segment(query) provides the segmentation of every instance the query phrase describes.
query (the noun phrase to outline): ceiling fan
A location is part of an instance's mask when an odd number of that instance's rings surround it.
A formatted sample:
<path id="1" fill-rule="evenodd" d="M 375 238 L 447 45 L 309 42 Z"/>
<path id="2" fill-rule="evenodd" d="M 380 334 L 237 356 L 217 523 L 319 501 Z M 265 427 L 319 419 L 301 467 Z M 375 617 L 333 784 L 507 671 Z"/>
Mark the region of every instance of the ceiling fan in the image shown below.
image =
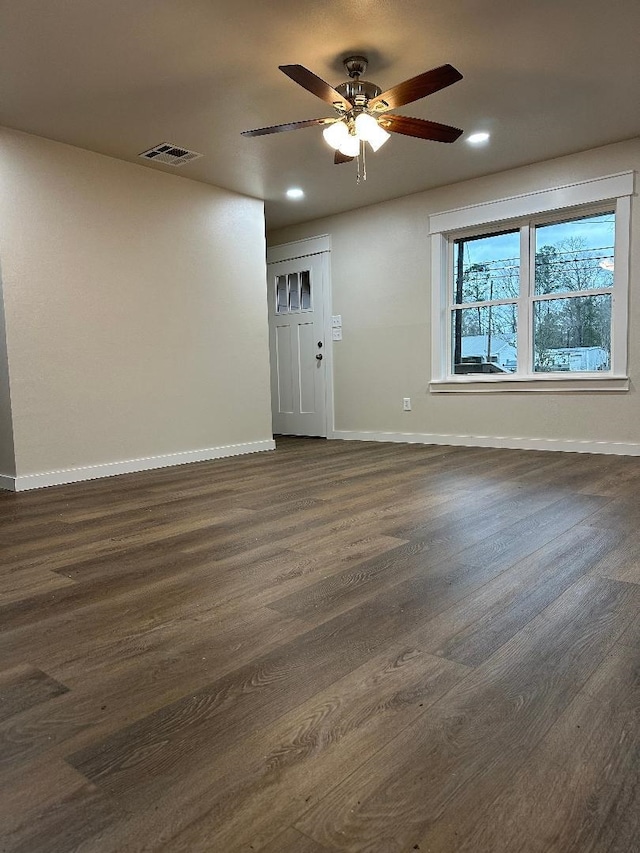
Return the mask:
<path id="1" fill-rule="evenodd" d="M 349 56 L 343 62 L 350 79 L 334 88 L 303 66 L 295 64 L 279 66 L 280 70 L 301 86 L 334 108 L 337 116 L 294 122 L 246 131 L 241 135 L 252 137 L 316 126 L 324 126 L 323 135 L 328 144 L 335 149 L 334 163 L 339 164 L 351 161 L 364 152 L 364 142 L 368 143 L 375 152 L 387 141 L 392 132 L 428 140 L 452 143 L 464 132 L 460 129 L 431 121 L 392 114 L 388 112 L 434 93 L 462 79 L 462 74 L 450 64 L 443 65 L 409 79 L 384 92 L 376 84 L 360 79 L 366 70 L 368 62 L 365 56 Z"/>

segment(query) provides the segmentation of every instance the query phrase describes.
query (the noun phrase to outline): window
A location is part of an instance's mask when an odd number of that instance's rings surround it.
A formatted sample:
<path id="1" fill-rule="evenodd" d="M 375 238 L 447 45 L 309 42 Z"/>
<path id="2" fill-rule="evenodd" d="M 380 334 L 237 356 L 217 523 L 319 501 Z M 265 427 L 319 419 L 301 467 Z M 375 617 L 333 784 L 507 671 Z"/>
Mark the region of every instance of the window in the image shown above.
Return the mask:
<path id="1" fill-rule="evenodd" d="M 520 293 L 520 233 L 516 230 L 491 235 L 455 240 L 453 244 L 453 262 L 450 279 L 451 298 L 452 356 L 451 372 L 457 374 L 517 372 L 517 335 L 518 301 Z"/>
<path id="2" fill-rule="evenodd" d="M 276 298 L 276 313 L 280 314 L 287 313 L 295 313 L 312 310 L 310 272 L 307 270 L 286 275 L 278 275 L 275 280 Z"/>
<path id="3" fill-rule="evenodd" d="M 543 192 L 431 216 L 432 236 L 432 271 L 434 286 L 434 372 L 431 390 L 539 390 L 627 388 L 626 370 L 627 304 L 630 192 L 634 191 L 632 173 L 563 188 L 568 208 L 545 209 L 545 200 L 556 200 L 558 191 Z M 616 190 L 616 196 L 593 204 L 593 197 L 606 190 Z M 459 223 L 469 227 L 437 230 L 433 225 L 454 226 Z M 497 224 L 488 220 L 483 226 L 483 212 L 496 217 Z M 527 213 L 527 206 L 531 213 L 510 218 L 508 212 Z M 570 205 L 587 197 L 589 205 Z"/>
<path id="4" fill-rule="evenodd" d="M 611 346 L 612 304 L 614 281 L 615 211 L 555 223 L 535 226 L 534 231 L 534 294 L 532 298 L 533 338 L 533 371 L 538 372 L 574 372 L 609 371 L 611 366 Z"/>
<path id="5" fill-rule="evenodd" d="M 453 262 L 450 276 L 452 346 L 450 372 L 456 374 L 544 373 L 609 371 L 611 362 L 611 333 L 614 266 L 615 211 L 607 211 L 552 223 L 529 221 L 516 230 L 453 240 Z M 529 327 L 531 351 L 518 348 L 518 318 Z M 532 262 L 525 266 L 521 262 L 521 244 Z"/>

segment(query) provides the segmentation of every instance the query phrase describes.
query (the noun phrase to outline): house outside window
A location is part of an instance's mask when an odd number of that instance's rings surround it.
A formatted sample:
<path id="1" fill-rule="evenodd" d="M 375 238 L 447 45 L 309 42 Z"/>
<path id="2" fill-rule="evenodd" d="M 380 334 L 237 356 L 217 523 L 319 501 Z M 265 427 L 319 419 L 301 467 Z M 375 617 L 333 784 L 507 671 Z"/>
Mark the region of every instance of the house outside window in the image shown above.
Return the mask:
<path id="1" fill-rule="evenodd" d="M 629 248 L 630 195 L 633 191 L 633 172 L 499 201 L 432 216 L 433 358 L 432 391 L 575 390 L 628 389 L 626 354 Z"/>

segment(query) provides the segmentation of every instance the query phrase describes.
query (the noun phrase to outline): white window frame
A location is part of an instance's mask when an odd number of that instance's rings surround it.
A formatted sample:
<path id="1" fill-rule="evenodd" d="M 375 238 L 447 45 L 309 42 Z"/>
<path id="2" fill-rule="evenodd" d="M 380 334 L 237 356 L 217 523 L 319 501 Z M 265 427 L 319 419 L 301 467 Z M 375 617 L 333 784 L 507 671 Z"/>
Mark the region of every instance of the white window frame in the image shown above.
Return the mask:
<path id="1" fill-rule="evenodd" d="M 430 215 L 432 303 L 432 376 L 429 389 L 433 393 L 532 391 L 577 391 L 628 390 L 627 359 L 631 199 L 634 190 L 634 172 L 630 171 L 551 189 L 521 195 Z M 533 267 L 529 234 L 529 227 L 601 212 L 615 210 L 614 280 L 612 302 L 612 337 L 611 370 L 606 372 L 562 373 L 532 373 L 531 352 L 533 284 L 530 272 Z M 521 229 L 521 268 L 529 284 L 528 292 L 518 299 L 518 363 L 529 371 L 515 374 L 451 374 L 450 283 L 453 260 L 453 243 L 455 239 L 482 235 L 517 228 Z"/>

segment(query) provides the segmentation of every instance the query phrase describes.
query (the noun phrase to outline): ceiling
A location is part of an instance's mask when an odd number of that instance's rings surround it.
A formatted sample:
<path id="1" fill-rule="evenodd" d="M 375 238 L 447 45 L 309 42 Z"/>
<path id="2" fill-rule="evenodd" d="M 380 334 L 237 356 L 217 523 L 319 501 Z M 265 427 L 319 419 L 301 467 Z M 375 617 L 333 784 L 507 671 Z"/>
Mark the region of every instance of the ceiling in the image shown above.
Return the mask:
<path id="1" fill-rule="evenodd" d="M 106 3 L 79 0 L 0 0 L 0 124 L 141 164 L 138 153 L 166 141 L 204 154 L 203 158 L 176 169 L 149 163 L 148 168 L 162 169 L 265 200 L 269 229 L 640 135 L 640 3 L 636 0 L 455 0 L 163 0 L 110 0 Z M 452 146 L 395 135 L 378 153 L 367 157 L 368 181 L 357 186 L 355 163 L 336 166 L 318 127 L 257 138 L 240 137 L 241 130 L 330 115 L 332 110 L 278 71 L 278 64 L 302 64 L 335 86 L 346 79 L 340 59 L 356 52 L 370 57 L 366 78 L 384 88 L 449 61 L 463 73 L 464 80 L 397 112 L 462 127 L 466 134 L 484 129 L 492 134 L 489 144 L 474 148 L 463 137 Z M 286 188 L 300 186 L 306 197 L 295 203 L 284 198 Z"/>

